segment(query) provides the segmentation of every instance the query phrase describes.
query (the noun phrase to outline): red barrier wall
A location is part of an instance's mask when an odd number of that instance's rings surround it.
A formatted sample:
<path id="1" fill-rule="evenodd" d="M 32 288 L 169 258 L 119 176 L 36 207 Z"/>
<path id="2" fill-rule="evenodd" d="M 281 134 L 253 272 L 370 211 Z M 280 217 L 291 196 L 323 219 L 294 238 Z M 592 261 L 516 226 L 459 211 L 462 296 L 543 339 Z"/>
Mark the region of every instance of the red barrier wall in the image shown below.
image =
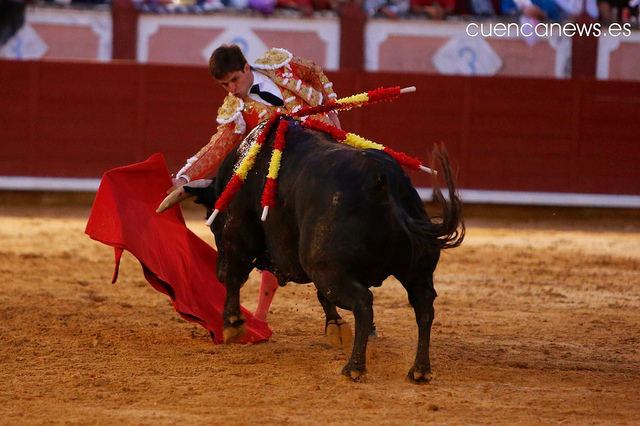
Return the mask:
<path id="1" fill-rule="evenodd" d="M 445 143 L 459 169 L 459 187 L 469 189 L 617 194 L 640 194 L 640 127 L 639 123 L 640 83 L 585 80 L 554 80 L 511 78 L 478 78 L 407 74 L 376 74 L 353 71 L 329 73 L 339 95 L 345 96 L 384 86 L 416 86 L 418 91 L 390 103 L 382 103 L 341 113 L 343 128 L 427 161 L 433 143 Z M 0 72 L 11 84 L 0 86 L 0 135 L 1 141 L 0 176 L 98 177 L 111 168 L 140 161 L 157 152 L 164 154 L 171 171 L 177 171 L 186 159 L 204 145 L 215 130 L 216 111 L 225 94 L 204 67 L 138 65 L 130 62 L 96 63 L 0 61 Z M 422 173 L 412 173 L 416 186 L 429 186 L 429 176 Z"/>

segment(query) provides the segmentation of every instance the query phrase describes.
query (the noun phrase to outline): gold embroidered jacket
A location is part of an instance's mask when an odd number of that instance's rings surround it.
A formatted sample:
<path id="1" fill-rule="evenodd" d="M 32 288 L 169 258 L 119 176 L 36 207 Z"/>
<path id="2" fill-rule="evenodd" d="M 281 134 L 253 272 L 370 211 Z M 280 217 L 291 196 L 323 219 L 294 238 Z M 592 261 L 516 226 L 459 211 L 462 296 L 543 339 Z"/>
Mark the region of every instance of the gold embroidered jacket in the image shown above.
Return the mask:
<path id="1" fill-rule="evenodd" d="M 320 105 L 336 97 L 330 82 L 321 68 L 310 61 L 295 57 L 286 50 L 275 48 L 266 52 L 252 67 L 255 71 L 267 76 L 281 89 L 284 102 L 284 107 L 269 106 L 249 98 L 240 99 L 231 94 L 226 97 L 223 104 L 219 109 L 217 118 L 218 126 L 217 131 L 206 145 L 193 157 L 188 160 L 186 165 L 178 172 L 177 177 L 185 177 L 190 181 L 202 178 L 215 169 L 229 152 L 242 141 L 245 136 L 259 123 L 269 118 L 275 112 L 284 110 L 294 112 L 303 107 Z M 313 117 L 331 123 L 327 115 Z"/>

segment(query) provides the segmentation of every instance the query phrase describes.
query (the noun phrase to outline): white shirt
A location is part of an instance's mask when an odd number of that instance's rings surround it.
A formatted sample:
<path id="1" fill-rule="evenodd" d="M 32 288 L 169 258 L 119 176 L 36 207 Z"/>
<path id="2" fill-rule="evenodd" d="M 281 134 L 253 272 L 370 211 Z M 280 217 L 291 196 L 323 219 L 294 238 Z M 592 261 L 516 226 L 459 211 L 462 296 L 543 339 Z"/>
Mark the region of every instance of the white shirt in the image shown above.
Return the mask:
<path id="1" fill-rule="evenodd" d="M 280 89 L 272 80 L 265 76 L 252 70 L 251 70 L 254 79 L 253 84 L 254 85 L 258 84 L 260 91 L 266 91 L 282 99 L 284 98 Z M 259 95 L 249 92 L 248 95 L 251 99 L 262 103 L 266 105 L 272 106 L 271 104 L 262 99 Z"/>

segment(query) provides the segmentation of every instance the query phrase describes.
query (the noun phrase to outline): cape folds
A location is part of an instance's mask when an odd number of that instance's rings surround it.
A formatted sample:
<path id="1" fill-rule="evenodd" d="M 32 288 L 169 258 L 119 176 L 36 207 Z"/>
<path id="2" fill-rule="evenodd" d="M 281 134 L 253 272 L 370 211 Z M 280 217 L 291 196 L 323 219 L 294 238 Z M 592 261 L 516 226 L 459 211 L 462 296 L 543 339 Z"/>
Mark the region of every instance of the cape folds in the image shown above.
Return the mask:
<path id="1" fill-rule="evenodd" d="M 209 331 L 215 343 L 222 343 L 223 333 L 222 311 L 226 296 L 226 287 L 216 279 L 217 251 L 187 228 L 179 205 L 159 215 L 155 210 L 166 195 L 166 189 L 171 186 L 171 180 L 162 154 L 155 154 L 144 162 L 114 169 L 104 173 L 85 231 L 91 238 L 114 248 L 116 264 L 112 282 L 117 280 L 120 259 L 125 249 L 138 259 L 142 266 L 145 277 L 152 287 L 170 297 L 175 309 L 182 318 L 199 324 Z M 238 343 L 251 343 L 270 339 L 271 332 L 266 322 L 257 319 L 247 310 L 243 309 L 248 330 L 247 335 Z"/>

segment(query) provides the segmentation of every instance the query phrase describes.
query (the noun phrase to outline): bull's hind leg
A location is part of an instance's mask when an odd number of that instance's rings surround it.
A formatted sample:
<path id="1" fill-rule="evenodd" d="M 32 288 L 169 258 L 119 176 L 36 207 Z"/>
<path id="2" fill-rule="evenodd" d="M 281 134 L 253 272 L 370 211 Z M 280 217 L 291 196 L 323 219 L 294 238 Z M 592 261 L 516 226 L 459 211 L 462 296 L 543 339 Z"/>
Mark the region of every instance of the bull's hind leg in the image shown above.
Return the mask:
<path id="1" fill-rule="evenodd" d="M 354 302 L 351 308 L 354 315 L 355 323 L 355 338 L 351 358 L 342 370 L 342 374 L 347 377 L 356 380 L 366 372 L 366 349 L 369 335 L 373 325 L 373 295 L 369 289 L 365 288 L 358 284 L 354 286 L 357 290 L 347 296 Z"/>
<path id="2" fill-rule="evenodd" d="M 353 334 L 351 328 L 347 322 L 343 320 L 338 313 L 335 305 L 329 301 L 318 290 L 317 295 L 319 300 L 324 310 L 326 318 L 325 327 L 325 333 L 331 345 L 337 348 L 342 348 L 349 347 L 353 342 Z"/>
<path id="3" fill-rule="evenodd" d="M 434 317 L 434 312 L 433 303 L 436 297 L 436 293 L 433 287 L 432 277 L 430 274 L 428 281 L 421 280 L 421 282 L 410 285 L 403 284 L 407 290 L 410 303 L 414 309 L 419 332 L 417 353 L 413 367 L 410 370 L 407 377 L 412 381 L 416 383 L 427 383 L 432 379 L 429 351 L 430 347 L 430 339 L 431 329 Z"/>
<path id="4" fill-rule="evenodd" d="M 351 380 L 358 380 L 366 371 L 366 350 L 368 338 L 373 324 L 373 295 L 370 290 L 354 280 L 342 277 L 324 277 L 324 279 L 317 279 L 314 275 L 314 281 L 317 287 L 330 302 L 344 309 L 353 311 L 355 322 L 355 337 L 351 357 L 345 366 L 342 371 L 342 375 Z"/>

